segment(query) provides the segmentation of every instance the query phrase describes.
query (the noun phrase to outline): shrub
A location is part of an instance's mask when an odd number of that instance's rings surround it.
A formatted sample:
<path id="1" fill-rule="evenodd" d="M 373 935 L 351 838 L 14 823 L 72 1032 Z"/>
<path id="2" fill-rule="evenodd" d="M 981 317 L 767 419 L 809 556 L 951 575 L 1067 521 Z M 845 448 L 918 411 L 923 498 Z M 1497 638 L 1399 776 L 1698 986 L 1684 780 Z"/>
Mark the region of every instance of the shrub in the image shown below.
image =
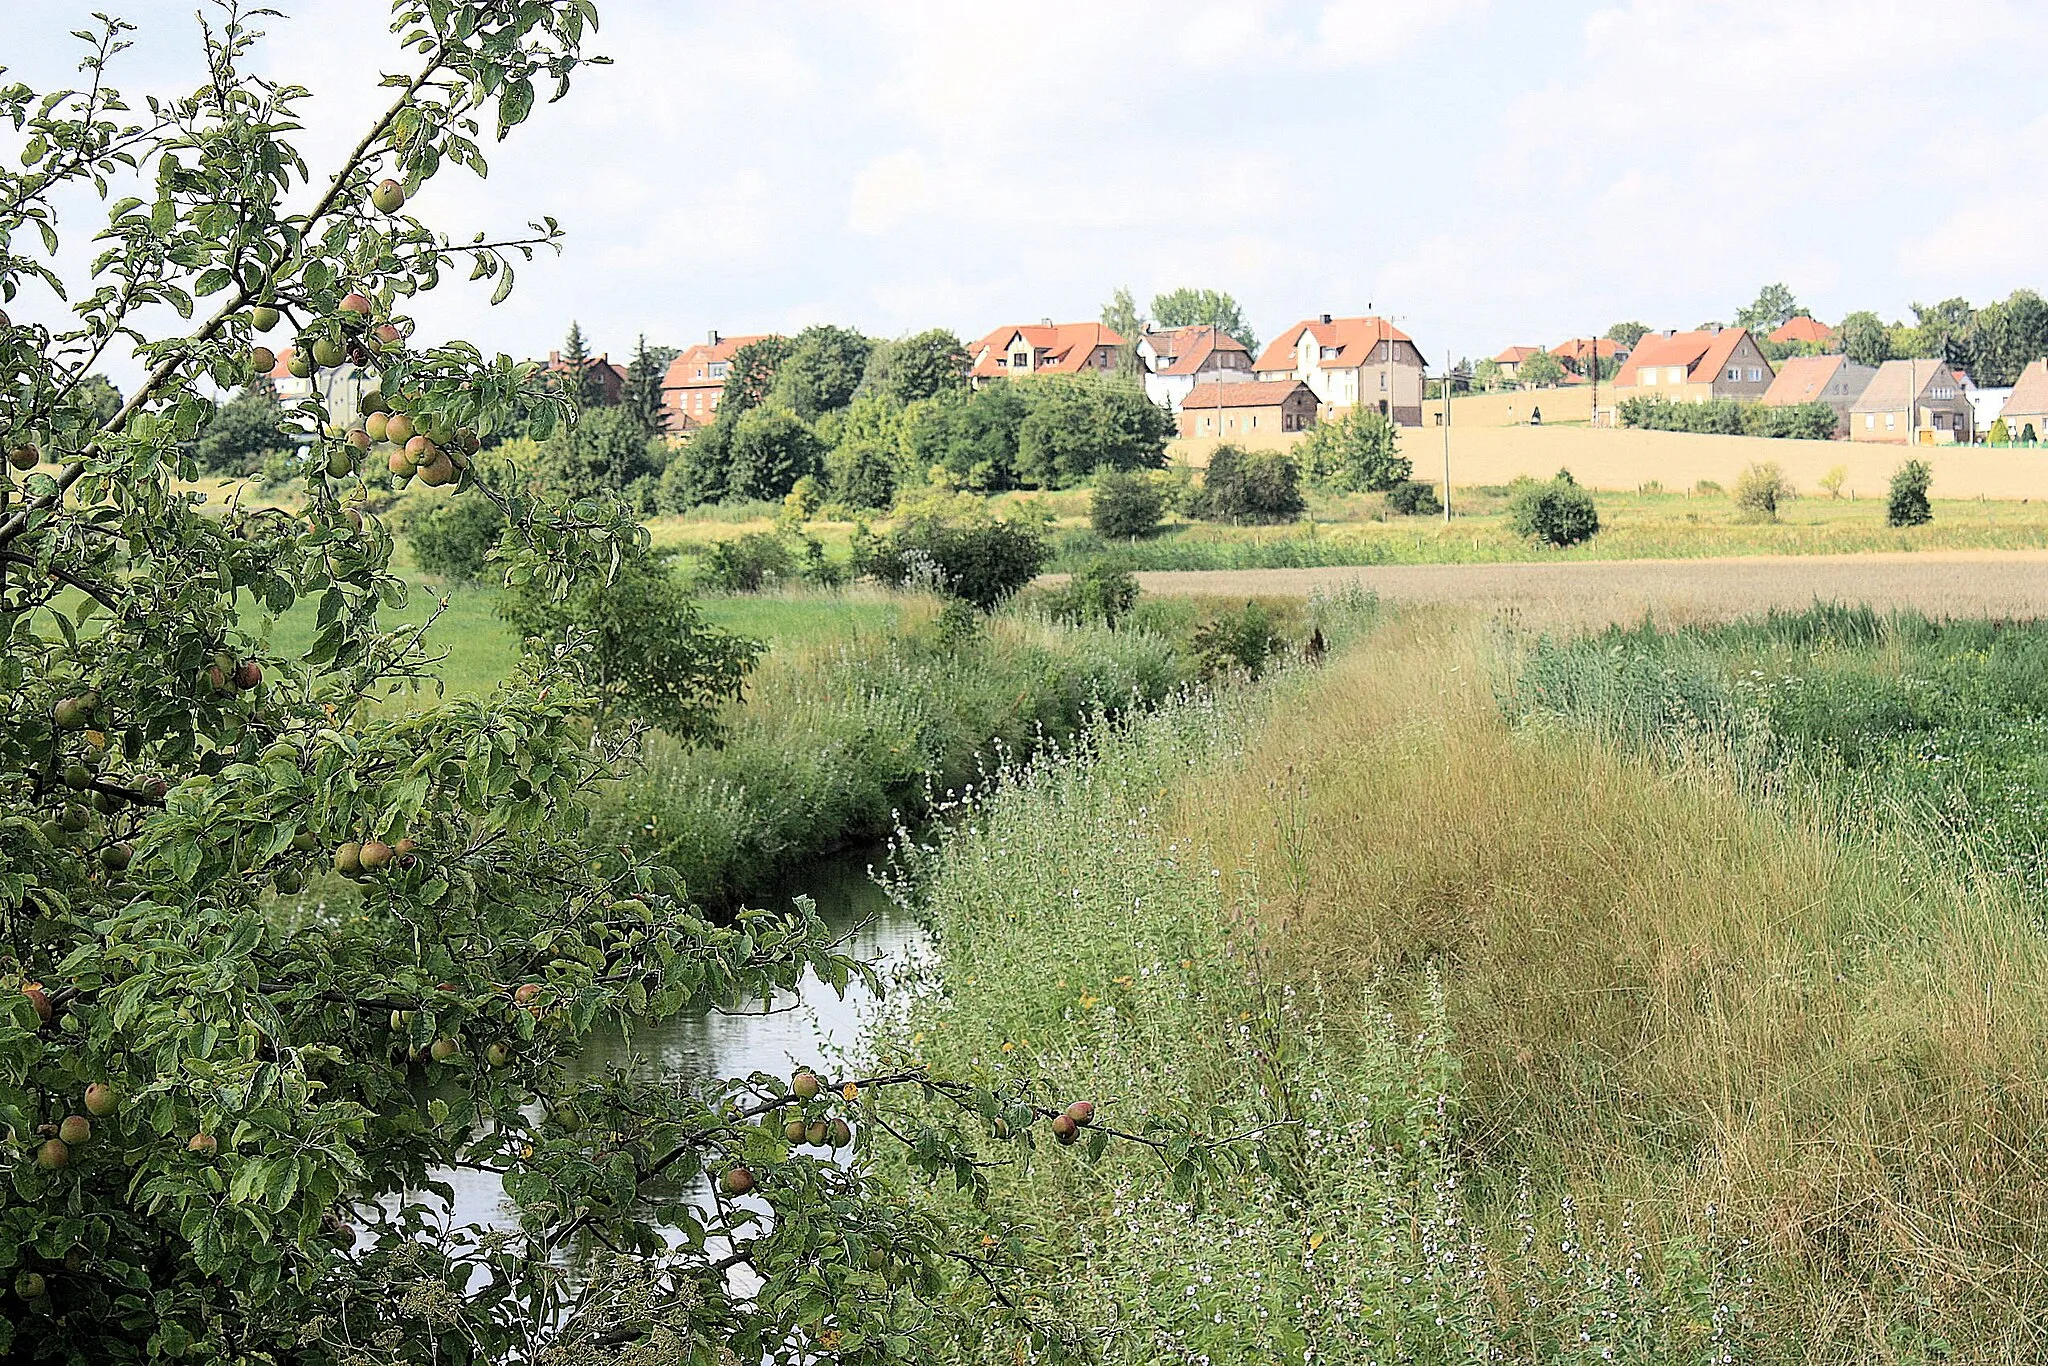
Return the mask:
<path id="1" fill-rule="evenodd" d="M 1237 671 L 1257 677 L 1281 649 L 1281 637 L 1268 611 L 1256 601 L 1249 601 L 1241 611 L 1223 613 L 1202 624 L 1194 633 L 1192 645 L 1205 677 Z"/>
<path id="2" fill-rule="evenodd" d="M 1777 462 L 1750 463 L 1738 478 L 1731 498 L 1737 508 L 1747 515 L 1765 520 L 1776 520 L 1779 501 L 1793 497 L 1794 491 Z"/>
<path id="3" fill-rule="evenodd" d="M 885 540 L 856 534 L 854 570 L 899 587 L 926 585 L 989 611 L 1030 582 L 1050 558 L 1050 547 L 1044 531 L 1020 520 L 991 518 L 985 514 L 957 519 L 926 513 L 910 517 Z"/>
<path id="4" fill-rule="evenodd" d="M 1274 451 L 1247 452 L 1226 442 L 1215 447 L 1193 508 L 1194 515 L 1205 520 L 1236 522 L 1284 522 L 1296 519 L 1306 507 L 1300 489 L 1299 466 L 1287 455 Z"/>
<path id="5" fill-rule="evenodd" d="M 428 501 L 424 499 L 410 500 L 400 522 L 415 563 L 422 571 L 457 579 L 474 580 L 483 574 L 489 553 L 497 546 L 506 526 L 505 518 L 494 503 L 482 497 Z"/>
<path id="6" fill-rule="evenodd" d="M 757 532 L 717 542 L 705 553 L 698 571 L 701 584 L 731 592 L 752 592 L 797 577 L 798 560 L 785 537 L 777 532 Z"/>
<path id="7" fill-rule="evenodd" d="M 1831 468 L 1818 482 L 1821 489 L 1826 492 L 1831 500 L 1840 499 L 1848 474 L 1847 466 L 1838 465 Z"/>
<path id="8" fill-rule="evenodd" d="M 1091 504 L 1091 522 L 1096 532 L 1108 539 L 1131 539 L 1149 536 L 1158 532 L 1165 507 L 1165 496 L 1157 482 L 1146 474 L 1104 469 L 1097 474 Z"/>
<path id="9" fill-rule="evenodd" d="M 742 681 L 761 651 L 760 644 L 705 624 L 689 591 L 664 561 L 639 548 L 626 554 L 609 583 L 585 577 L 560 599 L 530 584 L 517 587 L 500 604 L 500 614 L 542 652 L 573 644 L 590 652 L 589 677 L 597 694 L 601 718 L 641 720 L 682 736 L 714 733 L 720 704 L 739 695 Z"/>
<path id="10" fill-rule="evenodd" d="M 1890 485 L 1887 507 L 1887 524 L 1894 527 L 1925 525 L 1933 519 L 1928 493 L 1931 483 L 1931 470 L 1926 462 L 1914 459 L 1906 461 L 1894 475 Z"/>
<path id="11" fill-rule="evenodd" d="M 2037 439 L 2036 429 L 2032 423 L 2028 422 L 2023 427 L 2019 440 L 2024 444 L 2032 445 L 2036 443 Z"/>
<path id="12" fill-rule="evenodd" d="M 1402 515 L 1434 515 L 1442 512 L 1443 506 L 1437 494 L 1435 485 L 1427 481 L 1405 479 L 1387 492 L 1387 501 L 1390 511 Z"/>
<path id="13" fill-rule="evenodd" d="M 1516 535 L 1560 547 L 1578 544 L 1597 534 L 1600 525 L 1595 504 L 1591 494 L 1577 485 L 1566 472 L 1560 470 L 1560 477 L 1546 483 L 1526 481 L 1512 494 L 1508 510 L 1509 525 Z"/>
<path id="14" fill-rule="evenodd" d="M 827 455 L 825 465 L 832 500 L 844 507 L 856 510 L 879 510 L 889 506 L 894 497 L 896 480 L 894 452 L 879 439 L 863 438 L 843 442 Z"/>
<path id="15" fill-rule="evenodd" d="M 1047 613 L 1057 619 L 1076 623 L 1099 622 L 1113 626 L 1135 605 L 1141 591 L 1132 572 L 1116 561 L 1100 561 L 1070 576 L 1066 584 L 1047 593 L 1044 602 Z"/>
<path id="16" fill-rule="evenodd" d="M 2010 444 L 2011 438 L 2010 430 L 2003 417 L 1996 418 L 1988 431 L 1986 439 L 1989 444 L 1996 445 L 2003 445 Z"/>
<path id="17" fill-rule="evenodd" d="M 1396 431 L 1387 417 L 1376 410 L 1359 406 L 1337 419 L 1312 427 L 1296 450 L 1310 485 L 1335 492 L 1376 492 L 1390 490 L 1409 478 L 1413 463 L 1398 453 Z"/>

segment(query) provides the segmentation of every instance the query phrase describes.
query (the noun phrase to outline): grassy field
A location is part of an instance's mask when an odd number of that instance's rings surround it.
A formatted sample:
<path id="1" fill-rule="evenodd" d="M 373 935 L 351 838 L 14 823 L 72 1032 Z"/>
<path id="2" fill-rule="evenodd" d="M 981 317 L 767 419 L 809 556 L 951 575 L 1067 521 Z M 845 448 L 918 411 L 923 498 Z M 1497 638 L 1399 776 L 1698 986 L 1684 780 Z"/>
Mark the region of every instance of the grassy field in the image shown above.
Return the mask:
<path id="1" fill-rule="evenodd" d="M 2042 1361 L 2048 1344 L 2048 1062 L 2038 1036 L 2048 999 L 2048 947 L 2028 885 L 2043 632 L 1873 624 L 1853 612 L 1682 638 L 1612 637 L 1530 654 L 1528 642 L 1441 618 L 1400 617 L 1314 675 L 1295 675 L 1260 697 L 1147 720 L 1082 755 L 1032 771 L 923 861 L 916 886 L 941 948 L 929 985 L 898 1024 L 897 1047 L 950 1067 L 994 1069 L 1056 1104 L 1086 1094 L 1119 1126 L 1268 1134 L 1263 1160 L 1228 1172 L 1193 1206 L 1144 1154 L 1113 1144 L 1098 1167 L 1051 1149 L 993 1173 L 1002 1207 L 1064 1257 L 1044 1293 L 1074 1310 L 1110 1360 L 1902 1363 Z M 1982 827 L 1990 841 L 1937 859 L 1926 847 Z M 1764 769 L 1738 762 L 1747 734 Z"/>

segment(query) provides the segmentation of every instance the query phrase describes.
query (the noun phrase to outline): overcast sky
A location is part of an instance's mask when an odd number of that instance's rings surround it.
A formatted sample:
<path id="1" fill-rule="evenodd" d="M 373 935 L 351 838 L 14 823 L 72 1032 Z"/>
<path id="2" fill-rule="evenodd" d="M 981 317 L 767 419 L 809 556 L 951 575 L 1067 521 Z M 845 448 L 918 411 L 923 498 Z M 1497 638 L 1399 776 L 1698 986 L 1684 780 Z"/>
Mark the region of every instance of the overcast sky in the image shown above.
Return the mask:
<path id="1" fill-rule="evenodd" d="M 571 232 L 566 254 L 528 267 L 512 300 L 491 310 L 487 287 L 452 287 L 422 322 L 515 354 L 545 354 L 576 317 L 599 348 L 623 357 L 639 332 L 660 343 L 834 321 L 888 336 L 939 324 L 970 338 L 1010 321 L 1093 319 L 1118 284 L 1148 298 L 1181 283 L 1228 290 L 1266 339 L 1308 314 L 1377 312 L 1397 319 L 1433 360 L 1595 332 L 1624 317 L 1662 328 L 1727 318 L 1766 281 L 1783 280 L 1822 319 L 1961 294 L 1980 304 L 2022 285 L 2048 289 L 2047 5 L 1996 0 L 1720 0 L 1635 0 L 1580 6 L 1462 0 L 1048 0 L 1016 7 L 954 0 L 599 0 L 605 24 L 594 48 L 614 58 L 495 150 L 490 181 L 444 173 L 414 207 L 458 235 L 554 212 Z M 401 65 L 379 0 L 277 0 L 263 63 L 315 91 L 303 144 L 317 168 L 341 150 L 375 103 L 374 72 Z M 77 53 L 67 34 L 94 8 L 115 8 L 143 25 L 123 78 L 132 90 L 184 90 L 196 82 L 193 0 L 14 0 L 3 56 L 15 78 L 43 87 L 66 79 Z"/>

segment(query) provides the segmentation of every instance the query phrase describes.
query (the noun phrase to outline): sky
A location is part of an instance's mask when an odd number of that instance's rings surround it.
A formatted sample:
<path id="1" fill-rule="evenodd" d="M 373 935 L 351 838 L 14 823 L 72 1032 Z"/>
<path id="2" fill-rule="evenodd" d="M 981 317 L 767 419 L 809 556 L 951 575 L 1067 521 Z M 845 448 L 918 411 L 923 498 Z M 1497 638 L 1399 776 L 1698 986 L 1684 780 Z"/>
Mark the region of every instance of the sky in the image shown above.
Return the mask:
<path id="1" fill-rule="evenodd" d="M 640 334 L 661 345 L 831 321 L 885 337 L 942 325 L 970 340 L 1011 322 L 1093 320 L 1119 285 L 1140 299 L 1185 284 L 1233 293 L 1263 340 L 1318 312 L 1390 316 L 1438 363 L 1602 331 L 1623 318 L 1671 328 L 1727 319 L 1766 282 L 1783 281 L 1823 321 L 1860 307 L 1905 317 L 1910 304 L 1961 295 L 1979 304 L 2048 280 L 2048 87 L 2017 54 L 2048 52 L 2048 5 L 2008 0 L 1718 0 L 1637 0 L 1569 6 L 1475 0 L 1049 0 L 1016 7 L 948 0 L 599 0 L 604 25 L 591 49 L 612 57 L 491 152 L 491 179 L 444 172 L 410 207 L 458 238 L 555 214 L 569 231 L 565 253 L 524 267 L 512 298 L 491 309 L 488 286 L 453 285 L 418 311 L 423 328 L 517 355 L 546 355 L 576 319 L 597 348 L 623 360 Z M 380 0 L 276 0 L 260 65 L 315 92 L 300 145 L 316 168 L 334 161 L 381 104 L 375 74 L 403 65 Z M 118 79 L 131 92 L 189 90 L 199 75 L 192 0 L 16 0 L 1 55 L 12 78 L 42 88 L 67 82 L 79 54 L 67 32 L 108 7 L 141 25 Z"/>

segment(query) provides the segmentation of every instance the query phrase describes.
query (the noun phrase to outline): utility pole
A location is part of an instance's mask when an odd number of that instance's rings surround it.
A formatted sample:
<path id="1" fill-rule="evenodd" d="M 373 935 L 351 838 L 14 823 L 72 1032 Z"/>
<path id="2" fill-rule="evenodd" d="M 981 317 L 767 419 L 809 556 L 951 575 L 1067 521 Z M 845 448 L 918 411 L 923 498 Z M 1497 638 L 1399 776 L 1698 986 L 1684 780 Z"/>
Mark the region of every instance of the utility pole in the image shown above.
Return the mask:
<path id="1" fill-rule="evenodd" d="M 1447 352 L 1446 370 L 1443 385 L 1443 460 L 1444 464 L 1443 485 L 1443 514 L 1446 525 L 1450 523 L 1452 516 L 1450 461 L 1450 436 L 1452 405 L 1452 391 L 1456 360 Z"/>
<path id="2" fill-rule="evenodd" d="M 1589 429 L 1597 424 L 1600 358 L 1597 347 L 1598 337 L 1588 341 L 1588 356 L 1587 363 L 1591 369 L 1592 392 L 1592 403 L 1589 418 Z"/>

